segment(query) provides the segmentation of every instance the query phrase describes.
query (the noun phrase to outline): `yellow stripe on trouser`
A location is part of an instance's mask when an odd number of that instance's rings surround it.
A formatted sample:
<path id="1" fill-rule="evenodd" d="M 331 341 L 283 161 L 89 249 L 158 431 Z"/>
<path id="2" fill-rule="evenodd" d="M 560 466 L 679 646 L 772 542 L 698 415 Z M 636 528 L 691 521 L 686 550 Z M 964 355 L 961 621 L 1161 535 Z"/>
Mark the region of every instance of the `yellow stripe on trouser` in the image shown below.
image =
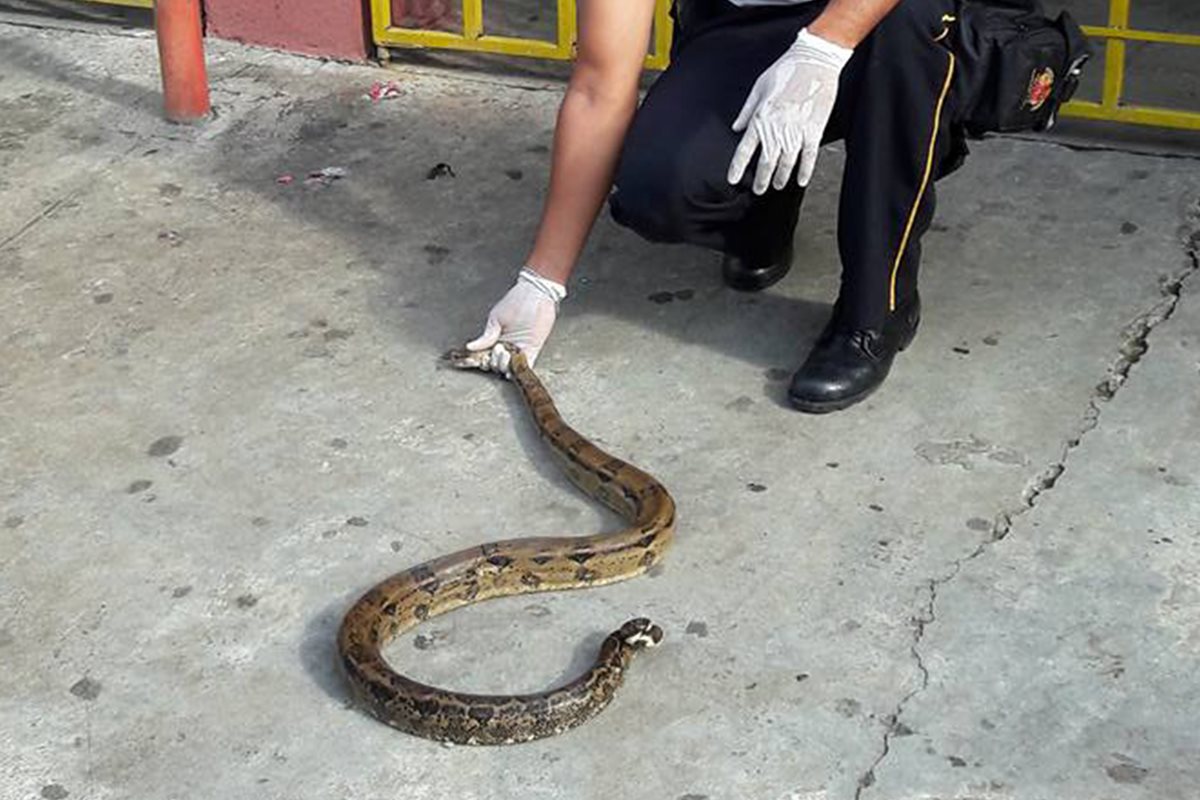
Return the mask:
<path id="1" fill-rule="evenodd" d="M 914 203 L 892 268 L 889 292 L 889 311 L 896 311 L 896 286 L 900 267 L 908 245 L 917 216 L 932 174 L 941 120 L 945 102 L 951 87 L 956 67 L 956 58 L 954 53 L 949 53 L 949 65 L 943 87 L 936 106 L 924 175 Z"/>

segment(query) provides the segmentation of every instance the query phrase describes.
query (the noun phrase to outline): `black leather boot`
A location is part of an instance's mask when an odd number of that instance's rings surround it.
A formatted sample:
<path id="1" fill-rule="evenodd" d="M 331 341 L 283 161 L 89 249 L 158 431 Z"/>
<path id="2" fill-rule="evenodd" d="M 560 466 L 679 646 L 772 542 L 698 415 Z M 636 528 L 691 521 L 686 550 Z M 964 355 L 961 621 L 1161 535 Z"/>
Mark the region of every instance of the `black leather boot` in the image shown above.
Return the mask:
<path id="1" fill-rule="evenodd" d="M 725 254 L 722 266 L 723 279 L 727 286 L 739 291 L 753 292 L 763 290 L 773 285 L 783 278 L 790 271 L 793 261 L 794 245 L 790 240 L 783 251 L 775 256 L 755 260 L 731 254 Z"/>
<path id="2" fill-rule="evenodd" d="M 888 375 L 896 353 L 906 349 L 915 336 L 920 322 L 920 296 L 916 296 L 890 314 L 881 329 L 854 328 L 840 324 L 836 310 L 833 318 L 822 333 L 809 356 L 793 378 L 789 391 L 789 398 L 793 406 L 802 412 L 818 414 L 845 409 L 865 399 L 879 387 Z"/>

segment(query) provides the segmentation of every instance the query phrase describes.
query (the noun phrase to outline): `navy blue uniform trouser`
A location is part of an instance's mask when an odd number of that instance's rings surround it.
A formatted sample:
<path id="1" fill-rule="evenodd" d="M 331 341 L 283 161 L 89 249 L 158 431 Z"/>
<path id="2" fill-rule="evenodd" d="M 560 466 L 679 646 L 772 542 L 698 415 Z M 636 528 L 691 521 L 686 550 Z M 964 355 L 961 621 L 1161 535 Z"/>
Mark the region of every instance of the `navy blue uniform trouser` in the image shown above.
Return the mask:
<path id="1" fill-rule="evenodd" d="M 797 33 L 824 9 L 825 0 L 780 7 L 739 8 L 723 0 L 684 0 L 676 10 L 678 23 L 671 65 L 650 88 L 627 136 L 609 203 L 614 220 L 655 242 L 687 242 L 761 262 L 779 257 L 794 234 L 804 191 L 796 185 L 758 197 L 752 194 L 753 164 L 739 186 L 727 184 L 727 168 L 741 136 L 730 129 L 756 79 L 791 45 Z M 875 326 L 916 291 L 921 238 L 931 223 L 935 206 L 934 181 L 962 160 L 952 131 L 962 101 L 955 90 L 956 59 L 950 48 L 954 0 L 903 0 L 858 47 L 843 74 L 825 142 L 844 140 L 846 156 L 839 210 L 838 241 L 843 270 L 838 314 L 845 324 Z"/>

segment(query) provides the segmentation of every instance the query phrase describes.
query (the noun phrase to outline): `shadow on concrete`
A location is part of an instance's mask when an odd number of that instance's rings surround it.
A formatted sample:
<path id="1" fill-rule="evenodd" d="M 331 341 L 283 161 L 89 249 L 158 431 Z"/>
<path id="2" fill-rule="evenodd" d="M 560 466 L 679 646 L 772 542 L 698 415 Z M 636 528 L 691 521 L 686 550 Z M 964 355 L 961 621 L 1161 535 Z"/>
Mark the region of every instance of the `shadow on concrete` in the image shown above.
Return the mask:
<path id="1" fill-rule="evenodd" d="M 353 703 L 353 697 L 339 666 L 336 642 L 337 632 L 343 616 L 358 595 L 354 593 L 328 605 L 308 620 L 305 626 L 299 648 L 299 660 L 305 672 L 318 687 L 331 698 L 349 705 Z"/>
<path id="2" fill-rule="evenodd" d="M 10 14 L 15 18 L 28 17 L 31 24 L 42 20 L 112 27 L 129 28 L 153 28 L 153 13 L 150 9 L 81 0 L 0 0 L 0 14 Z"/>
<path id="3" fill-rule="evenodd" d="M 18 39 L 9 37 L 0 51 L 0 68 L 19 70 L 62 85 L 64 91 L 85 93 L 99 99 L 140 112 L 157 115 L 161 104 L 161 96 L 157 90 L 152 90 L 120 78 L 108 76 L 100 78 L 88 74 L 69 62 L 47 56 L 44 50 L 28 46 Z"/>
<path id="4" fill-rule="evenodd" d="M 525 142 L 514 136 L 513 125 L 540 132 L 553 120 L 481 113 L 453 160 L 458 178 L 426 179 L 431 167 L 448 158 L 434 122 L 413 121 L 430 128 L 428 144 L 418 141 L 405 119 L 381 120 L 379 108 L 343 92 L 294 108 L 306 116 L 287 148 L 263 147 L 253 127 L 235 126 L 223 134 L 222 152 L 231 154 L 227 162 L 213 164 L 213 172 L 293 216 L 301 227 L 315 228 L 348 244 L 359 257 L 353 266 L 375 272 L 377 289 L 367 302 L 388 328 L 433 358 L 477 334 L 489 308 L 507 289 L 532 240 L 545 187 L 546 154 L 526 155 Z M 829 304 L 772 291 L 749 296 L 728 290 L 720 283 L 718 255 L 693 247 L 653 245 L 601 218 L 580 269 L 568 312 L 573 317 L 599 315 L 618 318 L 684 343 L 721 353 L 767 369 L 794 367 L 827 318 Z M 327 165 L 346 166 L 350 177 L 321 190 L 279 189 L 275 177 Z M 519 184 L 503 178 L 504 165 L 540 163 L 540 169 Z M 431 202 L 429 194 L 436 183 L 454 187 Z M 667 306 L 660 297 L 665 290 L 674 293 Z M 833 262 L 817 268 L 837 272 Z M 808 236 L 801 220 L 801 241 Z"/>

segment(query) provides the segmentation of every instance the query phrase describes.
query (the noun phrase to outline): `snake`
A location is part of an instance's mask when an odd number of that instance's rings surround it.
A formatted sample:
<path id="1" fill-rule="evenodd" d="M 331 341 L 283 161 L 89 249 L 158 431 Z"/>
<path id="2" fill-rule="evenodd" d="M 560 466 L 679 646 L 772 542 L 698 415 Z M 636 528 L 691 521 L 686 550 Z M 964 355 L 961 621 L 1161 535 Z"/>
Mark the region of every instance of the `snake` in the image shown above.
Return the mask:
<path id="1" fill-rule="evenodd" d="M 548 392 L 524 354 L 510 347 L 509 374 L 542 440 L 576 488 L 622 517 L 627 525 L 620 531 L 592 535 L 520 538 L 489 542 L 421 563 L 375 584 L 345 613 L 336 639 L 340 663 L 357 703 L 378 720 L 403 732 L 452 745 L 507 745 L 559 735 L 595 717 L 610 703 L 635 655 L 662 642 L 664 631 L 646 617 L 630 620 L 604 639 L 592 665 L 575 679 L 541 693 L 504 695 L 470 694 L 426 685 L 396 671 L 382 655 L 388 643 L 423 623 L 445 613 L 493 598 L 602 586 L 641 575 L 659 562 L 674 538 L 676 505 L 665 487 L 647 472 L 607 453 L 565 423 Z M 490 354 L 456 350 L 442 356 L 453 368 L 486 370 Z"/>

